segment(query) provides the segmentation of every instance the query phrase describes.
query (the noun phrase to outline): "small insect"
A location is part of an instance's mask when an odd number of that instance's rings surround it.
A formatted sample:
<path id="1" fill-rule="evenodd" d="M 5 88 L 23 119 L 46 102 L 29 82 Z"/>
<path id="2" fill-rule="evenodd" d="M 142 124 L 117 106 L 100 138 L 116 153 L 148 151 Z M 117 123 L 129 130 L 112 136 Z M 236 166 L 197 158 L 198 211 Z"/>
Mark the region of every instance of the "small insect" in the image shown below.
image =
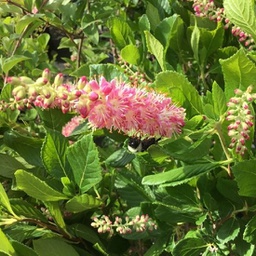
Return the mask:
<path id="1" fill-rule="evenodd" d="M 152 145 L 158 143 L 156 142 L 160 140 L 161 139 L 149 138 L 141 140 L 140 138 L 130 137 L 128 141 L 128 150 L 133 153 L 141 152 L 145 151 Z"/>

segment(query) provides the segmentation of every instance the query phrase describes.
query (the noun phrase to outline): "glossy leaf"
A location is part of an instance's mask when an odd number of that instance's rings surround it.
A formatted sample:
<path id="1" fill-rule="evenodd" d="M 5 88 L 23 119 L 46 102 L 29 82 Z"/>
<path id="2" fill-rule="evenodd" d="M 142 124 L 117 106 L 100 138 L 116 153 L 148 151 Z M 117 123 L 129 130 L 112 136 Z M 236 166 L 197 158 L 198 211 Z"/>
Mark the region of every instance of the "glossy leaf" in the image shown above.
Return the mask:
<path id="1" fill-rule="evenodd" d="M 187 182 L 193 178 L 209 172 L 219 166 L 219 164 L 217 163 L 207 163 L 203 164 L 199 164 L 189 165 L 170 170 L 165 172 L 152 175 L 145 176 L 142 180 L 142 184 L 147 185 L 157 185 L 164 184 L 167 186 L 175 186 Z"/>
<path id="2" fill-rule="evenodd" d="M 13 157 L 10 156 L 6 154 L 0 154 L 0 176 L 6 177 L 8 178 L 12 178 L 14 177 L 14 173 L 17 169 L 21 169 L 24 168 L 23 164 L 21 163 Z"/>
<path id="3" fill-rule="evenodd" d="M 246 225 L 245 231 L 244 231 L 243 235 L 244 241 L 245 239 L 248 243 L 252 243 L 255 244 L 256 242 L 256 216 L 253 216 L 251 219 Z"/>
<path id="4" fill-rule="evenodd" d="M 69 143 L 68 141 L 63 135 L 56 131 L 52 130 L 48 130 L 45 139 L 41 152 L 42 159 L 48 173 L 57 178 L 60 178 L 65 176 L 70 177 L 72 174 L 66 158 L 66 151 L 68 147 Z"/>
<path id="5" fill-rule="evenodd" d="M 132 44 L 130 44 L 126 46 L 121 50 L 121 57 L 122 57 L 124 61 L 128 62 L 129 64 L 138 65 L 139 65 L 141 57 L 140 58 L 140 53 L 138 48 L 134 45 Z"/>
<path id="6" fill-rule="evenodd" d="M 239 188 L 239 194 L 243 196 L 256 197 L 256 186 L 255 188 L 256 180 L 256 171 L 255 167 L 256 163 L 256 160 L 250 160 L 239 163 L 232 168 L 232 171 Z"/>
<path id="7" fill-rule="evenodd" d="M 9 147 L 13 149 L 30 164 L 37 166 L 42 166 L 42 162 L 40 157 L 40 153 L 42 144 L 42 140 L 40 139 L 35 138 L 27 136 L 25 136 L 13 131 L 9 132 L 4 133 L 4 143 Z"/>
<path id="8" fill-rule="evenodd" d="M 255 8 L 255 4 L 254 0 L 224 0 L 223 4 L 225 9 L 225 14 L 230 21 L 238 27 L 239 27 L 245 32 L 252 35 L 255 41 L 256 39 L 256 35 L 255 31 L 256 23 L 255 11 L 254 6 Z"/>
<path id="9" fill-rule="evenodd" d="M 0 242 L 1 240 L 0 247 L 0 253 L 2 252 L 10 256 L 17 256 L 16 252 L 15 252 L 13 247 L 8 239 L 0 227 Z"/>
<path id="10" fill-rule="evenodd" d="M 93 141 L 92 135 L 90 134 L 85 136 L 80 140 L 68 148 L 67 155 L 70 164 L 72 168 L 73 172 L 74 179 L 81 191 L 83 193 L 87 191 L 94 186 L 100 182 L 102 178 L 100 162 L 99 161 L 98 152 L 96 146 Z"/>
<path id="11" fill-rule="evenodd" d="M 197 256 L 203 253 L 206 249 L 208 245 L 207 245 L 205 241 L 199 238 L 186 238 L 184 239 L 183 239 L 179 242 L 177 244 L 174 248 L 173 253 L 174 256 L 181 256 L 179 255 L 186 256 Z"/>
<path id="12" fill-rule="evenodd" d="M 225 84 L 225 94 L 227 99 L 229 99 L 234 96 L 234 91 L 237 87 L 238 88 L 242 90 L 246 90 L 249 85 L 254 84 L 254 78 L 256 75 L 256 67 L 254 63 L 246 56 L 244 50 L 240 49 L 238 52 L 228 59 L 222 60 L 220 60 L 224 76 Z"/>
<path id="13" fill-rule="evenodd" d="M 20 242 L 13 240 L 12 239 L 11 243 L 15 250 L 19 256 L 39 256 L 33 249 L 26 245 Z"/>
<path id="14" fill-rule="evenodd" d="M 214 113 L 215 113 L 217 117 L 219 117 L 224 114 L 227 108 L 226 104 L 226 100 L 225 95 L 223 91 L 220 87 L 215 81 L 212 86 L 212 97 L 213 101 Z"/>
<path id="15" fill-rule="evenodd" d="M 231 218 L 222 224 L 217 232 L 217 239 L 222 243 L 226 243 L 230 241 L 235 239 L 238 235 L 240 230 L 240 227 L 238 222 L 235 218 Z"/>
<path id="16" fill-rule="evenodd" d="M 120 149 L 116 151 L 107 158 L 105 162 L 108 165 L 114 167 L 123 167 L 125 166 L 132 161 L 135 157 L 136 156 L 128 151 L 129 150 L 124 149 Z"/>
<path id="17" fill-rule="evenodd" d="M 96 208 L 102 205 L 102 202 L 91 195 L 85 194 L 77 196 L 76 196 L 69 200 L 66 204 L 66 208 L 68 211 L 76 213 L 91 209 Z"/>
<path id="18" fill-rule="evenodd" d="M 25 56 L 19 55 L 14 55 L 6 59 L 5 60 L 2 66 L 2 71 L 3 69 L 4 73 L 8 73 L 14 66 L 21 62 L 25 60 L 27 60 L 30 58 Z"/>
<path id="19" fill-rule="evenodd" d="M 8 197 L 2 184 L 0 182 L 0 205 L 1 205 L 8 210 L 8 212 L 14 216 L 16 216 L 16 214 L 14 213 L 12 208 Z"/>
<path id="20" fill-rule="evenodd" d="M 23 170 L 17 170 L 15 173 L 16 182 L 17 184 L 17 188 L 24 191 L 25 193 L 34 198 L 44 201 L 57 201 L 65 199 L 67 199 L 67 197 L 63 194 L 59 192 L 51 187 L 44 181 L 35 176 L 31 173 L 27 172 Z"/>
<path id="21" fill-rule="evenodd" d="M 162 44 L 148 31 L 143 32 L 145 33 L 147 47 L 149 52 L 155 56 L 163 72 L 166 68 L 165 66 L 164 55 L 164 48 Z"/>
<path id="22" fill-rule="evenodd" d="M 162 92 L 163 93 L 167 93 L 169 97 L 171 97 L 173 101 L 180 105 L 181 105 L 186 108 L 186 111 L 187 115 L 191 116 L 195 114 L 201 113 L 203 112 L 202 103 L 201 99 L 197 91 L 194 87 L 187 79 L 184 75 L 178 73 L 173 71 L 166 71 L 159 73 L 156 77 L 155 86 L 157 90 Z"/>

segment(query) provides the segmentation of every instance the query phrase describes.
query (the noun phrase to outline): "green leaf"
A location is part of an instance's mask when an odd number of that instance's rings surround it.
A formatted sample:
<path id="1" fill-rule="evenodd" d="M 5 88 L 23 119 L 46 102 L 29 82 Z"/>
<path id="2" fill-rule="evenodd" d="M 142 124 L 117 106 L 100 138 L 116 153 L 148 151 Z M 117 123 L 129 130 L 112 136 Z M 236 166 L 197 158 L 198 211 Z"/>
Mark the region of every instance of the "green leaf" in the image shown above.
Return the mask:
<path id="1" fill-rule="evenodd" d="M 93 64 L 89 66 L 90 70 L 90 77 L 99 76 L 97 77 L 103 76 L 107 81 L 111 81 L 113 79 L 120 78 L 124 81 L 128 80 L 126 79 L 128 78 L 124 75 L 122 70 L 115 65 L 111 64 Z"/>
<path id="2" fill-rule="evenodd" d="M 37 22 L 35 21 L 40 21 L 40 17 L 38 17 L 43 15 L 39 14 L 33 15 L 28 14 L 26 15 L 24 15 L 20 20 L 19 18 L 19 22 L 16 23 L 16 32 L 17 34 L 21 34 L 26 28 L 27 30 L 27 26 L 30 26 L 28 25 Z M 41 22 L 42 24 L 42 21 Z"/>
<path id="3" fill-rule="evenodd" d="M 33 249 L 26 245 L 17 241 L 13 240 L 12 239 L 11 243 L 15 250 L 19 256 L 39 256 Z"/>
<path id="4" fill-rule="evenodd" d="M 66 176 L 70 178 L 72 174 L 68 163 L 66 157 L 66 151 L 69 145 L 68 139 L 65 138 L 60 132 L 48 129 L 47 134 L 44 141 L 41 153 L 43 162 L 46 168 L 47 172 L 56 178 L 60 178 Z"/>
<path id="5" fill-rule="evenodd" d="M 223 114 L 224 114 L 227 108 L 226 104 L 226 100 L 225 95 L 223 91 L 220 87 L 215 81 L 212 86 L 212 97 L 213 101 L 214 113 L 215 113 L 217 117 L 219 117 Z"/>
<path id="6" fill-rule="evenodd" d="M 108 24 L 110 28 L 110 32 L 113 40 L 119 49 L 121 49 L 123 48 L 130 43 L 135 44 L 133 33 L 129 25 L 126 21 L 121 20 L 120 18 L 114 17 L 115 18 L 111 18 L 108 22 Z"/>
<path id="7" fill-rule="evenodd" d="M 170 143 L 166 144 L 163 146 L 166 151 L 166 153 L 173 157 L 173 158 L 181 160 L 188 163 L 191 163 L 197 160 L 199 160 L 208 154 L 209 150 L 212 145 L 212 139 L 204 136 L 200 137 L 196 142 L 191 141 L 187 141 L 185 138 L 178 139 Z"/>
<path id="8" fill-rule="evenodd" d="M 16 180 L 17 186 L 18 189 L 22 190 L 30 196 L 37 199 L 44 201 L 57 201 L 65 199 L 67 199 L 67 197 L 63 194 L 55 190 L 46 183 L 35 176 L 31 173 L 27 172 L 23 170 L 17 170 L 15 173 Z"/>
<path id="9" fill-rule="evenodd" d="M 149 52 L 155 56 L 162 70 L 162 71 L 166 70 L 164 59 L 164 48 L 162 44 L 148 31 L 145 31 L 144 34 L 145 34 L 147 47 Z"/>
<path id="10" fill-rule="evenodd" d="M 0 176 L 6 177 L 8 178 L 12 178 L 14 177 L 14 173 L 17 169 L 21 169 L 25 167 L 18 161 L 15 158 L 5 154 L 0 154 Z"/>
<path id="11" fill-rule="evenodd" d="M 16 216 L 16 215 L 13 211 L 13 210 L 9 201 L 9 199 L 1 182 L 0 184 L 0 205 L 1 205 L 8 210 L 8 212 L 14 216 Z"/>
<path id="12" fill-rule="evenodd" d="M 70 245 L 65 242 L 64 240 L 57 238 L 40 238 L 42 239 L 34 240 L 33 241 L 33 246 L 35 251 L 41 256 L 47 256 L 51 255 L 58 256 L 79 256 L 78 252 Z"/>
<path id="13" fill-rule="evenodd" d="M 239 193 L 241 196 L 256 197 L 256 185 L 255 187 L 256 181 L 256 170 L 255 168 L 256 164 L 256 160 L 247 160 L 249 161 L 244 161 L 235 165 L 232 169 L 234 176 L 239 188 Z"/>
<path id="14" fill-rule="evenodd" d="M 196 114 L 203 113 L 202 101 L 197 91 L 184 75 L 173 71 L 167 71 L 157 74 L 155 84 L 156 89 L 162 93 L 167 93 L 169 97 L 171 97 L 174 102 L 184 107 L 188 116 L 191 117 Z"/>
<path id="15" fill-rule="evenodd" d="M 154 256 L 161 255 L 161 253 L 165 250 L 165 246 L 168 244 L 169 240 L 169 236 L 162 236 L 164 237 L 160 237 L 155 240 L 152 246 L 148 249 L 144 255 L 145 256 L 151 256 L 156 255 Z"/>
<path id="16" fill-rule="evenodd" d="M 102 178 L 100 162 L 99 161 L 98 152 L 96 146 L 93 141 L 93 138 L 91 134 L 85 136 L 80 140 L 75 143 L 69 147 L 67 154 L 68 159 L 73 171 L 74 179 L 81 191 L 82 194 L 87 191 L 94 186 L 100 182 Z"/>
<path id="17" fill-rule="evenodd" d="M 0 253 L 2 252 L 10 256 L 17 256 L 16 252 L 15 252 L 13 247 L 6 236 L 3 232 L 1 228 L 0 229 L 0 242 L 1 240 L 0 247 Z"/>
<path id="18" fill-rule="evenodd" d="M 199 176 L 208 172 L 221 165 L 218 163 L 205 163 L 203 164 L 199 164 L 189 165 L 170 170 L 165 172 L 152 175 L 145 176 L 142 180 L 142 184 L 145 185 L 157 185 L 164 184 L 168 186 L 175 186 L 187 182 L 193 178 Z"/>
<path id="19" fill-rule="evenodd" d="M 14 55 L 10 57 L 6 59 L 5 59 L 3 64 L 2 69 L 4 73 L 8 73 L 9 71 L 10 70 L 16 65 L 20 62 L 22 62 L 22 61 L 30 59 L 30 58 L 25 56 L 19 55 Z"/>
<path id="20" fill-rule="evenodd" d="M 70 230 L 73 232 L 76 237 L 80 237 L 93 244 L 95 244 L 99 243 L 102 248 L 104 248 L 104 245 L 101 243 L 100 238 L 99 238 L 97 233 L 91 228 L 87 226 L 80 223 L 76 223 L 69 226 Z"/>
<path id="21" fill-rule="evenodd" d="M 88 63 L 81 65 L 79 68 L 70 73 L 70 76 L 74 76 L 78 78 L 83 77 L 81 76 L 85 76 L 89 77 L 90 76 L 90 72 L 89 65 Z"/>
<path id="22" fill-rule="evenodd" d="M 103 204 L 102 203 L 101 201 L 92 196 L 87 194 L 83 194 L 83 195 L 76 196 L 69 200 L 66 204 L 66 208 L 68 211 L 76 213 L 81 212 L 86 210 L 96 208 Z"/>
<path id="23" fill-rule="evenodd" d="M 156 29 L 157 25 L 161 22 L 161 18 L 159 13 L 160 9 L 159 9 L 152 4 L 148 1 L 147 3 L 146 12 L 147 17 L 150 23 L 150 26 L 153 31 Z"/>
<path id="24" fill-rule="evenodd" d="M 187 184 L 183 184 L 175 187 L 170 187 L 166 188 L 168 195 L 163 198 L 160 202 L 154 202 L 153 204 L 158 206 L 155 211 L 155 216 L 162 221 L 172 224 L 179 222 L 195 222 L 203 213 L 201 206 L 197 199 L 195 195 L 195 189 Z"/>
<path id="25" fill-rule="evenodd" d="M 159 40 L 164 47 L 164 57 L 170 45 L 171 48 L 175 47 L 174 44 L 175 43 L 174 38 L 176 37 L 177 39 L 178 28 L 181 18 L 176 14 L 173 15 L 173 16 L 163 19 L 156 28 L 155 33 L 156 38 Z"/>
<path id="26" fill-rule="evenodd" d="M 67 231 L 65 222 L 63 218 L 63 214 L 60 208 L 59 202 L 45 202 L 45 204 L 48 210 L 54 221 L 54 223 L 56 223 L 59 228 L 65 231 L 65 233 L 69 235 Z"/>
<path id="27" fill-rule="evenodd" d="M 130 44 L 126 46 L 121 50 L 121 56 L 123 60 L 131 64 L 135 65 L 139 65 L 141 58 L 139 50 L 135 45 L 131 44 Z"/>
<path id="28" fill-rule="evenodd" d="M 56 108 L 54 109 L 49 109 L 45 110 L 43 109 L 37 108 L 38 113 L 40 116 L 40 117 L 44 123 L 45 126 L 53 130 L 62 131 L 63 126 L 70 121 L 70 119 L 75 115 L 69 114 L 63 114 L 61 110 Z"/>
<path id="29" fill-rule="evenodd" d="M 14 198 L 16 199 L 12 198 L 14 199 L 10 199 L 10 202 L 14 212 L 19 216 L 23 216 L 27 218 L 36 219 L 40 220 L 44 222 L 47 222 L 47 218 L 43 215 L 41 211 L 36 208 L 35 207 L 35 206 L 22 199 Z"/>
<path id="30" fill-rule="evenodd" d="M 252 35 L 253 39 L 256 40 L 256 36 L 255 29 L 256 25 L 255 12 L 255 1 L 253 0 L 224 0 L 223 4 L 225 11 L 225 15 L 232 23 L 241 28 L 241 30 L 247 33 Z"/>
<path id="31" fill-rule="evenodd" d="M 195 256 L 202 255 L 202 254 L 206 249 L 208 246 L 206 242 L 202 239 L 198 238 L 186 238 L 181 240 L 180 240 L 174 248 L 173 251 L 173 256 Z"/>
<path id="32" fill-rule="evenodd" d="M 244 230 L 243 236 L 244 240 L 248 242 L 248 243 L 252 243 L 255 244 L 256 242 L 256 216 L 251 217 L 253 218 L 246 224 L 245 232 Z"/>
<path id="33" fill-rule="evenodd" d="M 255 83 L 255 79 L 254 78 L 256 75 L 256 67 L 254 63 L 246 56 L 244 51 L 241 48 L 238 52 L 228 59 L 222 60 L 220 60 L 224 76 L 225 84 L 225 91 L 226 99 L 229 99 L 234 96 L 234 90 L 238 88 L 244 91 L 246 90 L 248 86 L 253 84 Z"/>
<path id="34" fill-rule="evenodd" d="M 221 225 L 217 232 L 217 239 L 223 244 L 233 240 L 238 236 L 240 229 L 239 222 L 234 218 L 232 218 L 228 220 Z"/>
<path id="35" fill-rule="evenodd" d="M 41 161 L 40 154 L 42 144 L 42 140 L 36 138 L 25 136 L 13 131 L 9 131 L 5 133 L 4 134 L 4 144 L 16 151 L 19 155 L 25 159 L 29 164 L 37 166 L 43 166 Z"/>
<path id="36" fill-rule="evenodd" d="M 123 149 L 119 149 L 109 156 L 105 161 L 106 164 L 113 167 L 123 167 L 125 166 L 132 161 L 135 157 L 136 156 L 128 151 L 129 150 Z"/>

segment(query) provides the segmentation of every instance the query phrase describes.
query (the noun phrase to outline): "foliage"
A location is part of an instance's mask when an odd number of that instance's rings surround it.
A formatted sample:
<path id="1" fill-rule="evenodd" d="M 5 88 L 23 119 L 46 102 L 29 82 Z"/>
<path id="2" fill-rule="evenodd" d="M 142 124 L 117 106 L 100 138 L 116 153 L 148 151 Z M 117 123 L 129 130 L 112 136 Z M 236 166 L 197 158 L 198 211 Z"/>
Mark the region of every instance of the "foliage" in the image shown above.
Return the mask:
<path id="1" fill-rule="evenodd" d="M 256 59 L 254 50 L 255 28 L 255 2 L 246 0 L 209 1 L 209 6 L 205 8 L 206 1 L 147 0 L 63 1 L 43 1 L 33 0 L 23 1 L 9 0 L 0 2 L 0 85 L 1 91 L 0 134 L 0 254 L 5 255 L 147 255 L 238 255 L 245 256 L 255 255 L 256 232 L 256 193 L 254 124 Z M 132 153 L 127 150 L 128 134 L 104 128 L 92 129 L 88 120 L 79 124 L 68 137 L 62 135 L 63 127 L 78 114 L 56 108 L 41 108 L 32 103 L 27 107 L 16 105 L 20 86 L 40 85 L 43 93 L 45 77 L 50 69 L 52 76 L 50 80 L 53 89 L 66 73 L 64 85 L 79 84 L 79 78 L 85 76 L 89 81 L 103 75 L 108 82 L 115 78 L 137 88 L 151 90 L 171 98 L 174 104 L 186 110 L 186 120 L 181 134 L 161 139 L 143 152 Z M 207 10 L 206 14 L 199 16 L 201 10 Z"/>

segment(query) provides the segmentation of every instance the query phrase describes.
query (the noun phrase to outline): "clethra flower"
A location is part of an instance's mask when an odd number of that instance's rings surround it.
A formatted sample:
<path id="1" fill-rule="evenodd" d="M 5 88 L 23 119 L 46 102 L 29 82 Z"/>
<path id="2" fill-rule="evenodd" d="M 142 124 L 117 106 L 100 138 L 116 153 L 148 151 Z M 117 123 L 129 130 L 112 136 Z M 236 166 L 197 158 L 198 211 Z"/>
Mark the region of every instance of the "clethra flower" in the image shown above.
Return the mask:
<path id="1" fill-rule="evenodd" d="M 84 119 L 80 116 L 76 116 L 72 118 L 71 121 L 68 122 L 62 129 L 62 133 L 65 137 L 69 137 L 78 125 L 79 126 L 83 121 L 84 123 Z"/>
<path id="2" fill-rule="evenodd" d="M 232 137 L 229 147 L 234 148 L 237 154 L 243 155 L 247 149 L 245 145 L 246 141 L 250 139 L 249 135 L 251 130 L 250 128 L 254 125 L 254 118 L 251 113 L 249 104 L 256 99 L 256 94 L 251 92 L 253 87 L 249 86 L 245 92 L 241 91 L 240 89 L 236 89 L 235 92 L 236 96 L 230 99 L 228 103 L 228 108 L 226 120 L 231 121 L 228 127 L 228 136 Z"/>
<path id="3" fill-rule="evenodd" d="M 169 137 L 181 133 L 181 130 L 184 125 L 185 113 L 184 109 L 176 106 L 171 99 L 166 97 L 162 94 L 158 94 L 152 91 L 148 92 L 145 88 L 133 87 L 129 84 L 117 80 L 107 81 L 104 77 L 100 77 L 99 80 L 89 80 L 85 77 L 81 77 L 77 84 L 69 84 L 63 83 L 63 74 L 58 74 L 51 85 L 49 80 L 50 76 L 48 68 L 46 69 L 41 77 L 35 81 L 29 80 L 28 84 L 21 79 L 12 78 L 8 80 L 16 86 L 13 90 L 13 97 L 10 108 L 16 108 L 20 109 L 33 106 L 44 109 L 55 108 L 60 108 L 64 114 L 70 112 L 88 120 L 89 126 L 93 129 L 103 128 L 120 131 L 130 136 L 147 137 Z M 74 126 L 75 121 L 71 120 L 70 128 Z"/>
<path id="4" fill-rule="evenodd" d="M 137 215 L 136 217 L 132 218 L 130 218 L 127 216 L 123 219 L 117 216 L 114 222 L 111 221 L 108 216 L 103 215 L 99 218 L 95 217 L 94 216 L 93 221 L 91 224 L 92 227 L 97 228 L 99 234 L 100 233 L 109 233 L 111 237 L 115 232 L 120 234 L 122 235 L 129 234 L 133 232 L 141 233 L 142 232 L 148 231 L 152 232 L 152 231 L 157 229 L 157 224 L 147 215 L 140 215 L 142 216 Z"/>

